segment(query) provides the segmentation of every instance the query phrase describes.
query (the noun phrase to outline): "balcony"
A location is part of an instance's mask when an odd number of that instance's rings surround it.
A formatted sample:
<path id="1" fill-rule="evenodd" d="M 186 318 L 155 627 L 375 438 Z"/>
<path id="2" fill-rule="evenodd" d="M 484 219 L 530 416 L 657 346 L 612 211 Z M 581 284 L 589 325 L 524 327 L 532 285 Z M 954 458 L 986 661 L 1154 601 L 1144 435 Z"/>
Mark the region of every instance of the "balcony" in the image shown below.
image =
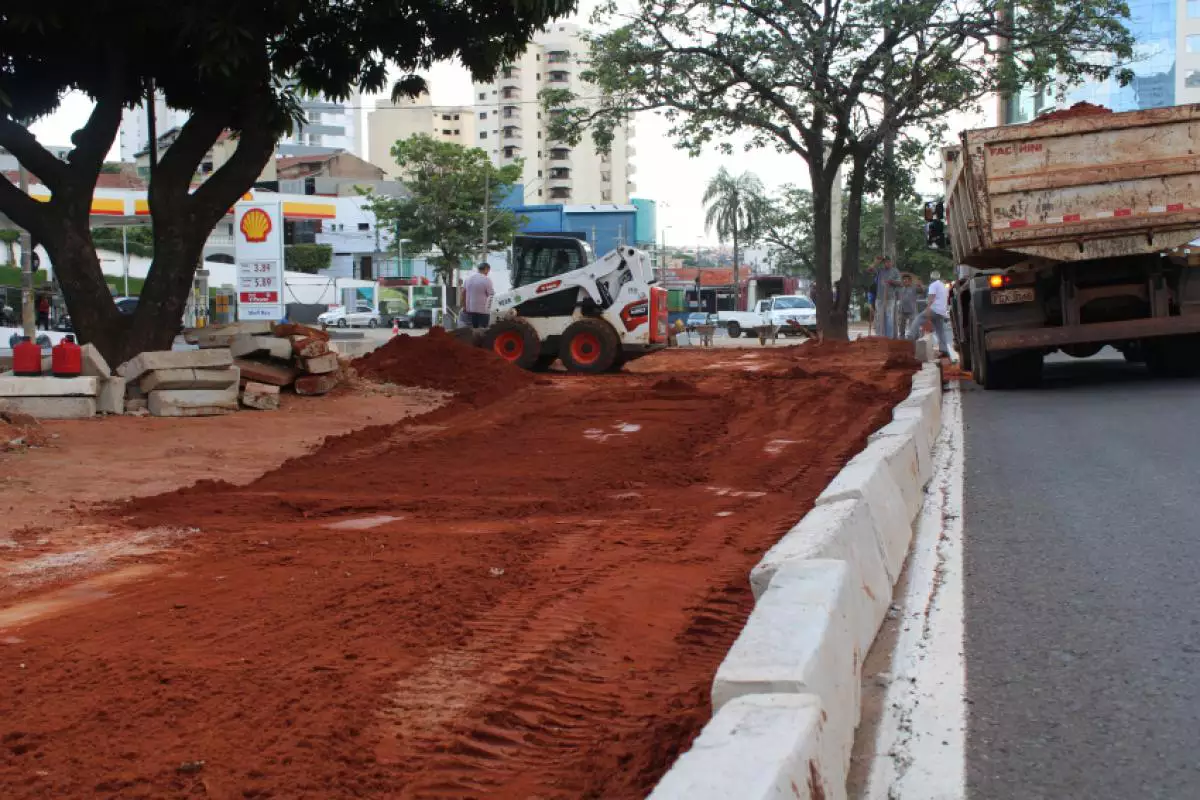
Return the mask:
<path id="1" fill-rule="evenodd" d="M 570 199 L 571 195 L 571 189 L 568 187 L 551 187 L 549 190 L 549 197 L 552 199 L 556 199 L 561 200 Z"/>
<path id="2" fill-rule="evenodd" d="M 548 73 L 547 79 L 549 83 L 570 83 L 570 73 L 564 70 L 553 70 Z"/>
<path id="3" fill-rule="evenodd" d="M 569 148 L 554 148 L 550 150 L 549 161 L 570 161 L 571 152 Z"/>
<path id="4" fill-rule="evenodd" d="M 507 125 L 502 128 L 502 138 L 506 140 L 516 140 L 518 141 L 522 139 L 522 135 L 520 127 L 515 125 Z"/>
<path id="5" fill-rule="evenodd" d="M 505 105 L 502 110 L 502 117 L 505 119 L 519 119 L 520 115 L 520 110 L 518 106 L 512 105 Z"/>
<path id="6" fill-rule="evenodd" d="M 552 64 L 565 64 L 570 63 L 570 52 L 566 50 L 554 50 L 547 53 L 547 63 Z"/>
<path id="7" fill-rule="evenodd" d="M 512 86 L 508 86 L 500 89 L 500 98 L 507 100 L 519 100 L 521 93 L 519 87 Z"/>
<path id="8" fill-rule="evenodd" d="M 628 175 L 632 175 L 636 173 L 637 169 L 636 165 L 632 163 L 626 164 L 626 170 Z"/>
<path id="9" fill-rule="evenodd" d="M 520 156 L 520 145 L 511 144 L 503 147 L 502 152 L 503 159 L 514 159 Z"/>

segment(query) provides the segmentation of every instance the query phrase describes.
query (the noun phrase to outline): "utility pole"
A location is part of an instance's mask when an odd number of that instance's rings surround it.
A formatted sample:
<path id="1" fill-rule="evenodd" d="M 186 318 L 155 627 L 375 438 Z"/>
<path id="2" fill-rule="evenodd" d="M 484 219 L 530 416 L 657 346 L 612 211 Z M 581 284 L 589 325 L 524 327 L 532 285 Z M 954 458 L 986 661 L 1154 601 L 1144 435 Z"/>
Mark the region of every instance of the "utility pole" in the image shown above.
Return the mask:
<path id="1" fill-rule="evenodd" d="M 155 85 L 152 78 L 148 81 L 147 96 L 147 125 L 149 140 L 149 163 L 151 175 L 156 171 L 158 158 L 157 143 Z"/>
<path id="2" fill-rule="evenodd" d="M 20 238 L 22 282 L 22 319 L 23 335 L 29 337 L 32 342 L 36 337 L 36 323 L 34 301 L 34 274 L 32 264 L 32 240 L 28 231 L 22 228 Z M 22 194 L 28 195 L 28 176 L 24 166 L 19 166 L 19 188 Z"/>
<path id="3" fill-rule="evenodd" d="M 127 226 L 122 226 L 123 271 L 124 283 L 124 296 L 129 297 L 129 259 L 127 247 Z"/>

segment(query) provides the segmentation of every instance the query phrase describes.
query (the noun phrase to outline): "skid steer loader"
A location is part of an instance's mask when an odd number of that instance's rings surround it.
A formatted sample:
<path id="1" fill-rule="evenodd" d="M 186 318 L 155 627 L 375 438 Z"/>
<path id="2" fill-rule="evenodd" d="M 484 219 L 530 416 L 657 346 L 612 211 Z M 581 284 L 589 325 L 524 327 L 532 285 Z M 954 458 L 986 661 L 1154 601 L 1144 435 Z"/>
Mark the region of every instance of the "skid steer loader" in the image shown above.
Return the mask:
<path id="1" fill-rule="evenodd" d="M 480 345 L 524 369 L 543 370 L 559 359 L 570 372 L 600 373 L 619 369 L 624 363 L 668 345 L 668 292 L 654 284 L 654 273 L 646 253 L 623 245 L 596 260 L 586 242 L 567 234 L 525 234 L 514 238 L 510 266 L 513 289 L 493 297 L 488 327 L 477 340 Z"/>

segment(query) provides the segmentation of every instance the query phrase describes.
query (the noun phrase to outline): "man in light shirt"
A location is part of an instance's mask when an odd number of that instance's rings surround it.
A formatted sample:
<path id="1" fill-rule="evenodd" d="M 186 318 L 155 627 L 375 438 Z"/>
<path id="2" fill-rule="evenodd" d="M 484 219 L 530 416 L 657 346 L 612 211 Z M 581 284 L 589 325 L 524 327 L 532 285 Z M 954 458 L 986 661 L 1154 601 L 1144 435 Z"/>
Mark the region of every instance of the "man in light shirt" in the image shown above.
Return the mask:
<path id="1" fill-rule="evenodd" d="M 947 327 L 949 320 L 949 309 L 948 305 L 949 287 L 941 280 L 939 271 L 933 271 L 927 293 L 928 303 L 925 311 L 914 319 L 908 333 L 908 338 L 914 341 L 920 337 L 921 329 L 924 320 L 928 319 L 933 326 L 941 357 L 950 358 L 947 331 Z"/>
<path id="2" fill-rule="evenodd" d="M 479 265 L 477 272 L 470 275 L 464 282 L 463 290 L 464 294 L 464 312 L 470 327 L 478 329 L 488 327 L 489 321 L 489 306 L 494 293 L 494 288 L 489 276 L 490 265 L 485 262 Z"/>

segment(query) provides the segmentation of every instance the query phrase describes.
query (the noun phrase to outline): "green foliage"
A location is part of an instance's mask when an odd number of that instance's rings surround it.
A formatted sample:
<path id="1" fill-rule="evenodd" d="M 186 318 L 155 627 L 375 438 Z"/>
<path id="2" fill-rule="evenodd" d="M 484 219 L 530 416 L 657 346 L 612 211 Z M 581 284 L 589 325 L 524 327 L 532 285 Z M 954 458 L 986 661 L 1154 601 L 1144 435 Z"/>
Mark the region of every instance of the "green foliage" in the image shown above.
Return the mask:
<path id="1" fill-rule="evenodd" d="M 760 179 L 749 171 L 735 177 L 722 166 L 713 178 L 708 182 L 703 199 L 706 211 L 705 223 L 707 229 L 715 231 L 722 242 L 732 240 L 746 243 L 752 241 L 759 229 L 762 206 L 761 199 L 764 189 Z"/>
<path id="2" fill-rule="evenodd" d="M 895 265 L 901 272 L 911 272 L 927 283 L 931 270 L 939 270 L 944 278 L 953 274 L 954 261 L 949 250 L 933 249 L 927 246 L 921 205 L 911 199 L 898 205 L 896 217 L 896 254 Z M 882 203 L 868 201 L 863 204 L 860 238 L 860 265 L 862 272 L 882 251 L 883 211 Z"/>
<path id="3" fill-rule="evenodd" d="M 100 172 L 102 174 L 121 174 L 124 166 L 121 162 L 105 162 L 101 165 Z"/>
<path id="4" fill-rule="evenodd" d="M 125 246 L 129 255 L 134 256 L 152 258 L 154 254 L 153 237 L 152 229 L 148 226 L 127 227 Z M 110 228 L 94 228 L 92 234 L 93 242 L 96 248 L 122 254 L 123 245 L 121 228 Z"/>
<path id="5" fill-rule="evenodd" d="M 294 244 L 285 246 L 285 269 L 292 271 L 314 274 L 323 269 L 327 269 L 332 265 L 333 247 L 329 245 L 317 244 Z"/>
<path id="6" fill-rule="evenodd" d="M 412 242 L 405 245 L 409 253 L 436 248 L 440 252 L 429 259 L 444 284 L 452 284 L 454 273 L 469 255 L 480 251 L 483 240 L 483 213 L 486 200 L 488 223 L 487 239 L 490 249 L 507 246 L 515 235 L 521 222 L 512 211 L 498 205 L 508 188 L 520 181 L 522 170 L 520 162 L 500 167 L 494 166 L 483 150 L 437 140 L 427 135 L 419 135 L 396 143 L 391 150 L 411 196 L 403 199 L 368 194 L 368 206 L 376 216 L 378 229 L 391 231 Z"/>
<path id="7" fill-rule="evenodd" d="M 0 266 L 0 286 L 20 287 L 22 283 L 21 269 L 19 265 L 14 266 Z M 45 270 L 40 270 L 35 273 L 34 280 L 34 285 L 39 286 L 44 283 L 49 279 Z"/>

